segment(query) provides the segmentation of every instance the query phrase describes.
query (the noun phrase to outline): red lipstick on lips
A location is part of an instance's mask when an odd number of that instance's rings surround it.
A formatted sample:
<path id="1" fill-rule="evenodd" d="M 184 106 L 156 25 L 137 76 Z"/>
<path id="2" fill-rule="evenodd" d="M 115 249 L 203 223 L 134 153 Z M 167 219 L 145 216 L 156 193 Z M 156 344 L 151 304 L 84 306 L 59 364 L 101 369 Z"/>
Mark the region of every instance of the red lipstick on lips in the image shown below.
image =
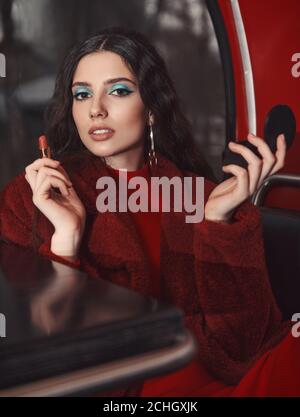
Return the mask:
<path id="1" fill-rule="evenodd" d="M 104 140 L 109 138 L 113 135 L 115 131 L 111 128 L 110 127 L 101 125 L 102 126 L 93 126 L 93 127 L 89 129 L 89 134 L 92 138 L 93 140 L 98 141 Z M 108 132 L 102 133 L 94 133 L 95 131 L 100 130 L 105 130 L 103 129 L 108 130 Z"/>

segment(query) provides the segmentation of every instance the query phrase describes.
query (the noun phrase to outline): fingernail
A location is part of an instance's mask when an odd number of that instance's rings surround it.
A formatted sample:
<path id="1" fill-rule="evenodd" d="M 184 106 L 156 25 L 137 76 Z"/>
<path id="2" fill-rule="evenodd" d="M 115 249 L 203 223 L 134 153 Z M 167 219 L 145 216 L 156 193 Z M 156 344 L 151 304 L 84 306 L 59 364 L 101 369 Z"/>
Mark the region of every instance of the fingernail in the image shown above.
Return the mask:
<path id="1" fill-rule="evenodd" d="M 255 138 L 257 136 L 252 133 L 249 133 L 248 137 L 249 136 Z"/>

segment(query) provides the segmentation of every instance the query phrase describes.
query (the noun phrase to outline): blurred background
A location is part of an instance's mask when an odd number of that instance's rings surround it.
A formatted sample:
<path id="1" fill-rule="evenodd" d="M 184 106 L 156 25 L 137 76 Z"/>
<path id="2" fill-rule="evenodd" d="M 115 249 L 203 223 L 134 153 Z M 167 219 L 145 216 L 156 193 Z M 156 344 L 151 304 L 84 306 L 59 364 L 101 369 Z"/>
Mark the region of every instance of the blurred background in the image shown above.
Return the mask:
<path id="1" fill-rule="evenodd" d="M 53 91 L 56 74 L 65 55 L 74 44 L 101 29 L 110 26 L 119 25 L 138 30 L 147 35 L 158 49 L 166 62 L 187 116 L 192 123 L 194 136 L 217 180 L 222 178 L 221 161 L 226 139 L 225 104 L 225 92 L 220 53 L 212 22 L 204 0 L 34 0 L 0 0 L 0 52 L 5 56 L 6 64 L 5 77 L 0 78 L 0 188 L 39 156 L 37 148 L 37 137 L 43 133 L 44 125 L 44 111 Z"/>

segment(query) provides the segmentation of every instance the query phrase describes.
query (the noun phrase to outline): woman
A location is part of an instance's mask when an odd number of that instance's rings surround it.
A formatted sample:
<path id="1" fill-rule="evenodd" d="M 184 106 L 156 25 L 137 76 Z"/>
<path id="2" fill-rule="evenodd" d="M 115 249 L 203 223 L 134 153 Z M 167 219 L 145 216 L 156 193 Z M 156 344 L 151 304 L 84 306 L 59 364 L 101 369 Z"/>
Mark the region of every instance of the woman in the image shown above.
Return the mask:
<path id="1" fill-rule="evenodd" d="M 140 34 L 122 28 L 109 28 L 76 46 L 68 55 L 57 78 L 54 95 L 47 114 L 47 136 L 56 159 L 37 159 L 6 187 L 1 196 L 1 236 L 24 246 L 33 245 L 32 223 L 34 227 L 39 252 L 53 259 L 81 268 L 96 278 L 104 272 L 103 278 L 174 304 L 183 309 L 185 324 L 195 335 L 199 343 L 199 356 L 187 367 L 176 373 L 124 388 L 111 395 L 229 395 L 258 363 L 258 359 L 270 353 L 289 332 L 289 323 L 283 323 L 271 291 L 265 264 L 259 212 L 250 202 L 249 198 L 265 178 L 283 168 L 286 148 L 284 137 L 278 137 L 276 155 L 272 154 L 267 144 L 260 138 L 249 135 L 248 140 L 259 149 L 262 159 L 241 145 L 230 143 L 231 150 L 242 155 L 248 162 L 247 170 L 233 164 L 223 167 L 224 172 L 232 174 L 231 178 L 217 185 L 206 179 L 204 185 L 204 220 L 197 223 L 187 223 L 183 212 L 97 212 L 97 179 L 107 176 L 119 182 L 124 169 L 128 169 L 128 178 L 143 177 L 149 182 L 151 177 L 179 177 L 203 175 L 207 167 L 194 146 L 187 122 L 180 109 L 174 87 L 167 73 L 165 64 L 151 44 Z M 163 196 L 158 196 L 160 205 Z"/>

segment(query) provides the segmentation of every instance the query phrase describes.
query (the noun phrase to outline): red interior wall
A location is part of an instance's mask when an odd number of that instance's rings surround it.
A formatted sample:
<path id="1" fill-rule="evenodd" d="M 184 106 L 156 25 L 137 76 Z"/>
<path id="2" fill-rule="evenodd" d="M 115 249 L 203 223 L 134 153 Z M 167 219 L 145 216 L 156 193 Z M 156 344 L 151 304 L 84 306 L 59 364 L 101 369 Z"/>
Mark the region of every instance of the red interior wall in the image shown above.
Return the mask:
<path id="1" fill-rule="evenodd" d="M 297 133 L 296 138 L 286 157 L 286 165 L 280 172 L 300 175 L 300 77 L 292 76 L 292 67 L 297 63 L 292 61 L 292 56 L 296 53 L 300 53 L 300 27 L 299 23 L 300 9 L 300 0 L 288 0 L 284 2 L 280 0 L 238 0 L 244 24 L 252 66 L 255 93 L 257 124 L 257 134 L 262 137 L 265 118 L 269 110 L 276 104 L 288 104 L 294 112 L 297 120 Z M 230 0 L 219 0 L 219 4 L 225 23 L 230 42 L 234 71 L 236 95 L 236 113 L 237 117 L 236 136 L 239 140 L 246 138 L 248 128 L 242 67 L 239 48 L 235 30 Z M 300 210 L 300 189 L 286 188 L 281 188 L 270 192 L 266 201 L 267 206 L 291 208 Z"/>

